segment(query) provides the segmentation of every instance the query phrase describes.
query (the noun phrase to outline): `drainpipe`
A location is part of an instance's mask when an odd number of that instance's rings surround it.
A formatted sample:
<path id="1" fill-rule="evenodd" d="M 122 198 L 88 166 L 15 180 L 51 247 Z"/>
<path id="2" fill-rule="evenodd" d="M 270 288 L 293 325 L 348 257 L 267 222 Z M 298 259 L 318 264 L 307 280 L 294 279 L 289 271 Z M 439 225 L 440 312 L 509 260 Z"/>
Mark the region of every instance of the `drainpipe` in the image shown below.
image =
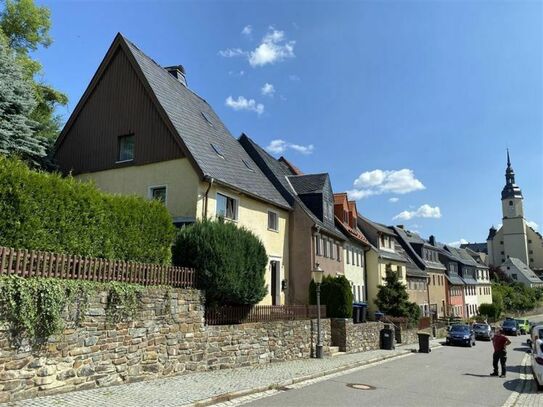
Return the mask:
<path id="1" fill-rule="evenodd" d="M 204 201 L 203 208 L 202 219 L 205 220 L 207 219 L 208 205 L 208 194 L 211 188 L 214 181 L 214 177 L 205 176 L 203 181 L 207 181 L 209 184 L 204 196 Z"/>
<path id="2" fill-rule="evenodd" d="M 365 247 L 364 250 L 364 277 L 363 275 L 364 281 L 364 285 L 365 301 L 367 305 L 369 301 L 368 294 L 368 288 L 367 271 L 367 267 L 368 263 L 366 254 L 372 249 L 369 247 Z"/>

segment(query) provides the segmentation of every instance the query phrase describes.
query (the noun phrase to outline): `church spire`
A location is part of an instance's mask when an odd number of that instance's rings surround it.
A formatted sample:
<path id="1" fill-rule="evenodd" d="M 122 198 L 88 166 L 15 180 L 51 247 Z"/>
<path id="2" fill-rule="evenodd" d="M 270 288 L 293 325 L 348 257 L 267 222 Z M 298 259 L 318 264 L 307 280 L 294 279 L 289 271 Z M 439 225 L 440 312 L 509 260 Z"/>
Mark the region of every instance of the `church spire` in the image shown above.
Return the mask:
<path id="1" fill-rule="evenodd" d="M 515 183 L 515 174 L 513 169 L 511 165 L 509 150 L 507 148 L 507 166 L 505 174 L 506 181 L 506 185 L 504 187 L 502 191 L 502 199 L 518 198 L 522 198 L 522 193 L 519 187 Z"/>

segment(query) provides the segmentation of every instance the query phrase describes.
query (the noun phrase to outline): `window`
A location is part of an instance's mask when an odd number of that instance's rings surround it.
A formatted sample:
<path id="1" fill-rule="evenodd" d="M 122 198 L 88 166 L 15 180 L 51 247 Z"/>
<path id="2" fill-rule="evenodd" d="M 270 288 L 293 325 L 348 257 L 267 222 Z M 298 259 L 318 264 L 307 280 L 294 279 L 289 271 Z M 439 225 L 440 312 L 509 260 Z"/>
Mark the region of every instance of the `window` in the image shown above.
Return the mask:
<path id="1" fill-rule="evenodd" d="M 224 155 L 222 151 L 218 145 L 211 143 L 211 146 L 215 153 L 219 156 L 224 159 Z"/>
<path id="2" fill-rule="evenodd" d="M 328 242 L 329 244 L 328 240 L 324 240 L 323 243 L 324 253 L 324 257 L 328 257 L 329 255 L 329 247 Z"/>
<path id="3" fill-rule="evenodd" d="M 242 159 L 242 161 L 246 167 L 249 171 L 254 172 L 254 170 L 250 165 L 245 159 Z"/>
<path id="4" fill-rule="evenodd" d="M 321 256 L 322 256 L 322 244 L 321 239 L 319 236 L 315 236 L 315 245 L 316 255 Z"/>
<path id="5" fill-rule="evenodd" d="M 269 210 L 268 213 L 268 229 L 274 231 L 278 231 L 278 214 L 275 212 Z"/>
<path id="6" fill-rule="evenodd" d="M 435 282 L 435 275 L 432 275 L 432 285 L 436 286 L 434 285 L 436 285 Z"/>
<path id="7" fill-rule="evenodd" d="M 354 248 L 351 253 L 352 257 L 351 258 L 352 264 L 354 267 L 355 263 L 355 253 Z"/>
<path id="8" fill-rule="evenodd" d="M 349 254 L 350 250 L 348 247 L 346 250 L 346 263 L 349 264 L 350 264 L 349 257 L 350 259 Z"/>
<path id="9" fill-rule="evenodd" d="M 385 247 L 385 236 L 383 235 L 381 235 L 380 240 L 381 246 L 384 247 Z"/>
<path id="10" fill-rule="evenodd" d="M 338 243 L 336 247 L 337 249 L 337 261 L 341 261 L 341 254 L 340 256 L 341 251 L 341 247 L 339 243 Z"/>
<path id="11" fill-rule="evenodd" d="M 532 240 L 528 240 L 528 243 L 531 244 L 532 242 Z"/>
<path id="12" fill-rule="evenodd" d="M 504 251 L 500 251 L 502 252 L 499 254 L 504 255 Z"/>
<path id="13" fill-rule="evenodd" d="M 134 159 L 134 134 L 124 135 L 118 138 L 118 162 L 130 161 Z"/>
<path id="14" fill-rule="evenodd" d="M 516 280 L 517 280 L 517 274 L 513 273 L 512 276 L 513 279 Z"/>
<path id="15" fill-rule="evenodd" d="M 356 266 L 360 266 L 360 259 L 359 255 L 360 256 L 359 252 L 356 252 Z"/>
<path id="16" fill-rule="evenodd" d="M 151 199 L 155 199 L 165 204 L 166 203 L 167 195 L 167 187 L 165 186 L 157 186 L 155 187 L 150 187 L 149 190 L 149 196 Z"/>
<path id="17" fill-rule="evenodd" d="M 336 252 L 335 243 L 331 241 L 330 244 L 330 257 L 333 261 L 334 259 L 334 257 Z"/>
<path id="18" fill-rule="evenodd" d="M 219 193 L 217 193 L 216 203 L 216 216 L 222 218 L 233 220 L 238 220 L 238 203 L 236 199 L 227 196 Z"/>
<path id="19" fill-rule="evenodd" d="M 509 201 L 509 206 L 513 206 L 513 201 Z"/>

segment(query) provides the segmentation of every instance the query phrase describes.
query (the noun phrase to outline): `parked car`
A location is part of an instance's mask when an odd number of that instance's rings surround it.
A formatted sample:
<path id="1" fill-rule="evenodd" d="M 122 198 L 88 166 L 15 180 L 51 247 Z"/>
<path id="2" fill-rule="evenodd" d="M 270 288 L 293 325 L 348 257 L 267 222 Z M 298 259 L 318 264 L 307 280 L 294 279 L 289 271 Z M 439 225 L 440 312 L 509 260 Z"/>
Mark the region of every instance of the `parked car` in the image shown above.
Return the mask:
<path id="1" fill-rule="evenodd" d="M 520 335 L 520 329 L 518 323 L 515 319 L 511 319 L 507 318 L 509 319 L 504 320 L 502 324 L 502 332 L 506 335 L 513 335 L 517 336 Z"/>
<path id="2" fill-rule="evenodd" d="M 476 339 L 483 339 L 490 340 L 494 337 L 494 333 L 491 327 L 486 323 L 476 323 L 474 324 L 473 325 L 473 329 L 475 336 Z"/>
<path id="3" fill-rule="evenodd" d="M 518 323 L 521 334 L 524 335 L 530 332 L 531 327 L 530 322 L 526 319 L 521 319 L 523 318 L 519 319 L 516 319 L 517 323 Z"/>
<path id="4" fill-rule="evenodd" d="M 446 345 L 459 344 L 466 345 L 471 347 L 476 345 L 475 333 L 473 329 L 468 325 L 463 324 L 459 325 L 452 325 L 450 328 L 446 338 Z"/>
<path id="5" fill-rule="evenodd" d="M 543 325 L 536 325 L 532 331 L 532 369 L 534 380 L 535 380 L 539 390 L 543 390 L 543 340 L 540 339 L 543 335 Z"/>

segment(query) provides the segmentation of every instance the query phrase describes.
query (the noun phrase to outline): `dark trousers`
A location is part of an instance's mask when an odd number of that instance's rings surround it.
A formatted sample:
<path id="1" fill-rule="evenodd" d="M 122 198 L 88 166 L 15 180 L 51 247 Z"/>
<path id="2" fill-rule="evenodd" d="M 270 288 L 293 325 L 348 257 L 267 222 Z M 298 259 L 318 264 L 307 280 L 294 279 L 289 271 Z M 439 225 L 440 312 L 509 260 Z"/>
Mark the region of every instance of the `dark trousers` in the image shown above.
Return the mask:
<path id="1" fill-rule="evenodd" d="M 498 372 L 498 361 L 500 362 L 502 375 L 506 375 L 506 366 L 507 354 L 505 350 L 501 350 L 503 351 L 495 351 L 493 355 L 493 373 L 497 374 Z"/>

